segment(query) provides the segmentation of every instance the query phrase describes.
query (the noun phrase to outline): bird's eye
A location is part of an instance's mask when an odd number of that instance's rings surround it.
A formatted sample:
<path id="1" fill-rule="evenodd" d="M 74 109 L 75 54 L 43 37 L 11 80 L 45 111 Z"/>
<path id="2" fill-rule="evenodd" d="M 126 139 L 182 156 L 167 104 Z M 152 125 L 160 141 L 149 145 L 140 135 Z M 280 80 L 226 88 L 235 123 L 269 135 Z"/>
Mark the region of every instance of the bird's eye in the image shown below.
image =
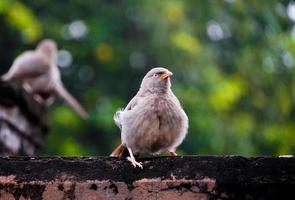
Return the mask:
<path id="1" fill-rule="evenodd" d="M 155 77 L 157 77 L 159 75 L 156 73 L 152 75 Z"/>

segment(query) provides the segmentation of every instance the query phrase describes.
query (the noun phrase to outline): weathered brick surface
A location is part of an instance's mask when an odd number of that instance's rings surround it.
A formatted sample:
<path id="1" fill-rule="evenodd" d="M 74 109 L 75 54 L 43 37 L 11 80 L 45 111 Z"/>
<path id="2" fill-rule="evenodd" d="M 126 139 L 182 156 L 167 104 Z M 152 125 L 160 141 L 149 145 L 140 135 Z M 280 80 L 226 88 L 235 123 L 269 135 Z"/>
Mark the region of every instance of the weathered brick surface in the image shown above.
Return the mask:
<path id="1" fill-rule="evenodd" d="M 235 156 L 220 157 L 212 156 L 199 157 L 160 157 L 141 159 L 144 164 L 144 169 L 133 168 L 127 160 L 105 157 L 77 157 L 73 158 L 51 157 L 34 158 L 26 157 L 0 157 L 0 199 L 61 199 L 129 199 L 138 200 L 153 199 L 166 199 L 170 200 L 179 199 L 273 199 L 282 199 L 294 196 L 293 191 L 295 187 L 295 158 L 262 157 L 256 158 L 247 158 Z"/>
<path id="2" fill-rule="evenodd" d="M 127 199 L 141 200 L 148 199 L 146 200 L 155 199 L 167 199 L 171 200 L 178 199 L 209 199 L 210 195 L 214 190 L 207 190 L 206 188 L 216 184 L 214 180 L 207 179 L 194 181 L 190 180 L 177 180 L 146 179 L 137 181 L 130 190 L 126 183 L 118 181 L 86 181 L 84 182 L 68 181 L 33 182 L 17 184 L 19 183 L 10 183 L 2 184 L 2 188 L 0 192 L 1 199 L 42 199 L 46 200 L 81 199 L 93 200 L 110 199 L 118 200 Z"/>

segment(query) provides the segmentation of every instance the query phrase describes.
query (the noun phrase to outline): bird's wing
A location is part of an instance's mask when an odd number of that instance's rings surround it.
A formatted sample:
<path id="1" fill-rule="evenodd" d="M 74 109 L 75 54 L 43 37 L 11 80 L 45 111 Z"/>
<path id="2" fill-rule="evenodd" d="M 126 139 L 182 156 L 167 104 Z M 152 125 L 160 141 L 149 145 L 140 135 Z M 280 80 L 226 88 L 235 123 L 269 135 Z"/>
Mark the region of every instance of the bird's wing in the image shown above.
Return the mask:
<path id="1" fill-rule="evenodd" d="M 18 56 L 13 63 L 11 68 L 10 69 L 6 74 L 2 76 L 2 80 L 9 80 L 13 79 L 20 80 L 37 77 L 45 73 L 49 70 L 50 66 L 50 60 L 45 57 L 41 54 L 33 51 L 27 51 Z"/>
<path id="2" fill-rule="evenodd" d="M 134 96 L 130 101 L 125 108 L 126 109 L 120 109 L 115 113 L 114 118 L 115 123 L 120 129 L 122 128 L 121 119 L 121 114 L 125 111 L 131 110 L 136 106 L 138 101 L 138 97 L 136 96 Z M 113 151 L 110 156 L 115 157 L 122 157 L 124 153 L 127 149 L 125 145 L 123 144 L 119 144 Z"/>
<path id="3" fill-rule="evenodd" d="M 127 105 L 124 110 L 130 110 L 134 108 L 137 104 L 138 103 L 138 99 L 139 97 L 138 96 L 134 96 Z"/>
<path id="4" fill-rule="evenodd" d="M 83 119 L 87 119 L 89 116 L 87 112 L 85 110 L 71 94 L 66 90 L 61 81 L 57 81 L 54 88 L 56 93 L 68 103 Z"/>
<path id="5" fill-rule="evenodd" d="M 126 109 L 121 109 L 117 110 L 115 114 L 114 115 L 113 119 L 114 119 L 116 125 L 121 129 L 122 127 L 121 118 L 121 114 L 125 111 L 131 110 L 132 109 L 137 105 L 138 97 L 136 96 L 132 98 L 125 108 Z"/>

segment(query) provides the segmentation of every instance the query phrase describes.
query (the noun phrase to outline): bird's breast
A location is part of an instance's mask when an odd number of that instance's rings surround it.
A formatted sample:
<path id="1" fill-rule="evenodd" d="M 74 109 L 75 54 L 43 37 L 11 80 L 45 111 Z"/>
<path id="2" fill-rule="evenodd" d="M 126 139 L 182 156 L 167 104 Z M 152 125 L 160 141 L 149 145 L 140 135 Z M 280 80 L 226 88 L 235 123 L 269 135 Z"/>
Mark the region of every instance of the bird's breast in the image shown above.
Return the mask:
<path id="1" fill-rule="evenodd" d="M 141 106 L 134 110 L 132 121 L 127 124 L 129 124 L 126 141 L 128 144 L 128 141 L 135 151 L 153 153 L 160 152 L 168 148 L 172 145 L 182 132 L 183 121 L 183 112 L 181 107 L 176 103 L 170 99 L 164 98 L 154 98 L 152 99 L 148 99 L 147 98 L 145 102 L 141 102 Z"/>

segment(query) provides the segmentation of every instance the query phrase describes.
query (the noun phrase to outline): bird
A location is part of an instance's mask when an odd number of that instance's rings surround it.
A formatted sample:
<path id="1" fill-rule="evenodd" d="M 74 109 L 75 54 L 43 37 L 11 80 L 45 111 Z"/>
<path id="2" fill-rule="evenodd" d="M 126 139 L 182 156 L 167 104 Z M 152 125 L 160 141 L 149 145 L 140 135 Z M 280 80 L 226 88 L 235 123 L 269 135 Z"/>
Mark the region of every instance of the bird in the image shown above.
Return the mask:
<path id="1" fill-rule="evenodd" d="M 88 114 L 85 110 L 71 94 L 67 91 L 62 82 L 59 69 L 57 63 L 57 45 L 54 40 L 50 39 L 44 39 L 39 42 L 35 50 L 29 50 L 24 52 L 17 56 L 7 73 L 1 76 L 1 81 L 13 81 L 19 84 L 28 92 L 33 94 L 35 100 L 42 105 L 47 106 L 51 105 L 54 101 L 57 96 L 58 96 L 66 101 L 82 118 L 86 119 L 88 118 Z"/>
<path id="2" fill-rule="evenodd" d="M 170 77 L 174 74 L 166 68 L 161 67 L 157 67 L 150 70 L 144 77 L 142 81 L 138 92 L 130 101 L 124 109 L 119 109 L 114 115 L 115 124 L 121 129 L 121 144 L 117 146 L 110 156 L 115 157 L 121 157 L 123 153 L 128 150 L 129 154 L 127 159 L 135 167 L 143 168 L 142 162 L 137 162 L 134 156 L 136 154 L 143 153 L 147 153 L 155 155 L 165 152 L 169 153 L 170 156 L 176 156 L 176 149 L 183 141 L 187 134 L 189 124 L 188 118 L 179 101 L 171 89 L 171 84 Z"/>

